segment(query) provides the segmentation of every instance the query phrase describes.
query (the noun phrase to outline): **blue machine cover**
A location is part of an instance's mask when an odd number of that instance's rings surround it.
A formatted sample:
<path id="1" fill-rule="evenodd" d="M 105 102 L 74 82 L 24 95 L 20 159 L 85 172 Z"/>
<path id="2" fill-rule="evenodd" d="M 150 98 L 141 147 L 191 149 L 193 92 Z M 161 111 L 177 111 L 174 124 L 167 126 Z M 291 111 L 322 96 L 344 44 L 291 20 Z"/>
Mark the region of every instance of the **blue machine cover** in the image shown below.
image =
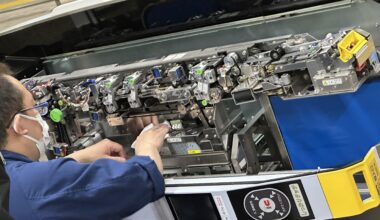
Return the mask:
<path id="1" fill-rule="evenodd" d="M 366 83 L 355 93 L 317 97 L 285 101 L 276 96 L 269 97 L 294 169 L 314 169 L 318 167 L 325 168 L 333 168 L 343 166 L 356 161 L 363 159 L 369 149 L 380 141 L 380 80 L 373 80 Z"/>

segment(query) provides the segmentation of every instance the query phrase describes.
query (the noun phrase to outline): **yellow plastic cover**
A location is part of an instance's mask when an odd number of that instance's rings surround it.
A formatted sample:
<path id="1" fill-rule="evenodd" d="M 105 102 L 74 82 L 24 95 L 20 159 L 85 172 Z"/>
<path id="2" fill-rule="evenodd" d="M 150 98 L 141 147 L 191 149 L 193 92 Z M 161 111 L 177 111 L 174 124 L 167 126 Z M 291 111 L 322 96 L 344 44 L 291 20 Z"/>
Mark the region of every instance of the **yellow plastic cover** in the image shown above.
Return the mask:
<path id="1" fill-rule="evenodd" d="M 332 214 L 334 218 L 338 218 L 357 215 L 380 205 L 380 165 L 378 149 L 380 149 L 380 145 L 377 146 L 372 148 L 363 161 L 352 166 L 334 171 L 318 174 L 319 180 Z M 354 175 L 362 172 L 370 193 L 370 197 L 366 199 L 362 199 L 355 181 Z"/>
<path id="2" fill-rule="evenodd" d="M 347 62 L 364 46 L 367 42 L 367 41 L 364 36 L 363 36 L 354 30 L 351 30 L 343 39 L 343 40 L 338 43 L 338 49 L 340 54 L 340 58 L 343 62 Z"/>

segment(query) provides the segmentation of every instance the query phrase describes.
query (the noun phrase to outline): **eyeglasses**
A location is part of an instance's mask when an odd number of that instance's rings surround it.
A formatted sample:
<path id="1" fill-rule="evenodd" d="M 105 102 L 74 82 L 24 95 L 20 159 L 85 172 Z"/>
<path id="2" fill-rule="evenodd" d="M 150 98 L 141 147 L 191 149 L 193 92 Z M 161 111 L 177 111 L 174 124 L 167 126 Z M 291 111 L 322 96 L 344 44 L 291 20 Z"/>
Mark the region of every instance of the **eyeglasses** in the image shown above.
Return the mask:
<path id="1" fill-rule="evenodd" d="M 8 129 L 11 125 L 15 116 L 20 113 L 35 109 L 36 110 L 38 111 L 41 116 L 45 116 L 48 112 L 49 110 L 49 106 L 48 102 L 43 102 L 29 108 L 25 108 L 19 111 L 12 115 L 12 116 L 7 126 Z"/>

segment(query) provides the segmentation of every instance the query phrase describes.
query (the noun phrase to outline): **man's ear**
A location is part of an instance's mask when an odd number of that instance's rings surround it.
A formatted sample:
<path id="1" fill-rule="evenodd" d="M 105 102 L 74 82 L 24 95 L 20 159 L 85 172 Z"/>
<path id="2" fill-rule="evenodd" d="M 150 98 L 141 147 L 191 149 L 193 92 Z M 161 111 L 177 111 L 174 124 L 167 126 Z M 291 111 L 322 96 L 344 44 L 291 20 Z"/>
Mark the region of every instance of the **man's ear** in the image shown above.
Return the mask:
<path id="1" fill-rule="evenodd" d="M 23 121 L 21 116 L 20 115 L 16 115 L 13 122 L 13 125 L 12 125 L 15 132 L 16 133 L 20 135 L 24 135 L 28 133 L 28 131 L 24 126 L 22 122 Z"/>

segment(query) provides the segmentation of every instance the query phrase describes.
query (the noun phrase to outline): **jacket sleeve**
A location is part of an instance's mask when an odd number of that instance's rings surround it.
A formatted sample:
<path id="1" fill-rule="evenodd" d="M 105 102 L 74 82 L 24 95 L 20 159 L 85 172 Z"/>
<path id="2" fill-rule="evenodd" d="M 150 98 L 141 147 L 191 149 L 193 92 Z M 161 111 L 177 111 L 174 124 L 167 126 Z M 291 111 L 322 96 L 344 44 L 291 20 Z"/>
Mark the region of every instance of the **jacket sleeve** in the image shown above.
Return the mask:
<path id="1" fill-rule="evenodd" d="M 63 158 L 45 162 L 36 162 L 23 165 L 18 168 L 17 181 L 38 217 L 42 219 L 120 219 L 132 214 L 147 204 L 158 199 L 164 195 L 164 180 L 153 160 L 148 157 L 144 157 L 136 156 L 123 163 L 107 159 L 101 159 L 89 164 L 85 164 L 79 163 L 69 158 Z"/>

